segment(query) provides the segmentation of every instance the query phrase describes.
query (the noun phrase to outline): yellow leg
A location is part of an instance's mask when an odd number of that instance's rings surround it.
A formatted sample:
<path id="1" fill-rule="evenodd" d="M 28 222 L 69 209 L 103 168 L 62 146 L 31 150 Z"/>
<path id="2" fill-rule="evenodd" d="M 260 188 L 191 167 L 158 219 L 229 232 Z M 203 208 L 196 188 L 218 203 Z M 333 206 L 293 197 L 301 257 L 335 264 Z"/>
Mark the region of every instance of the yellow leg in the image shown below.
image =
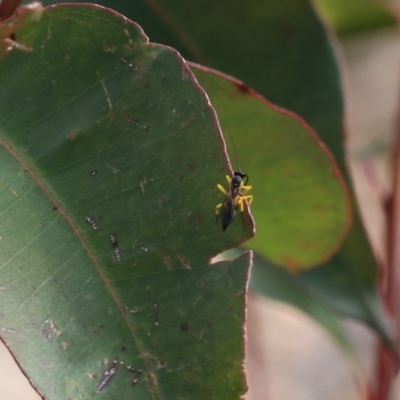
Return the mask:
<path id="1" fill-rule="evenodd" d="M 218 184 L 217 183 L 217 188 L 225 195 L 227 195 L 228 194 L 224 187 L 222 185 Z"/>
<path id="2" fill-rule="evenodd" d="M 241 191 L 244 193 L 252 189 L 252 186 L 248 185 L 246 186 L 242 185 L 241 187 Z"/>
<path id="3" fill-rule="evenodd" d="M 249 195 L 245 196 L 239 196 L 237 199 L 236 204 L 240 206 L 241 213 L 242 211 L 243 213 L 244 209 L 245 200 L 247 200 L 249 206 L 251 204 L 253 200 L 253 196 L 252 195 Z"/>
<path id="4" fill-rule="evenodd" d="M 220 210 L 223 205 L 223 203 L 221 203 L 217 205 L 215 209 L 215 213 L 217 217 L 218 216 L 220 212 Z"/>

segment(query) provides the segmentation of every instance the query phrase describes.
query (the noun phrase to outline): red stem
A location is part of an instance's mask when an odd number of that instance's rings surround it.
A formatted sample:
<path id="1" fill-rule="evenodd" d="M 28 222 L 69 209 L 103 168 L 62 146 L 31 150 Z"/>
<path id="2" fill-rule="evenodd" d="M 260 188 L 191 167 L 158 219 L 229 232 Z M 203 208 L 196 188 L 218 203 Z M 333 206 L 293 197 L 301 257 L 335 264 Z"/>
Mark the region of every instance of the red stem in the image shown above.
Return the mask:
<path id="1" fill-rule="evenodd" d="M 400 323 L 399 291 L 400 287 L 399 275 L 400 267 L 400 172 L 400 113 L 399 115 L 396 134 L 393 145 L 393 188 L 392 193 L 385 206 L 385 210 L 387 227 L 387 265 L 382 268 L 381 273 L 380 291 L 387 310 L 393 320 L 396 331 L 396 336 L 398 335 Z M 388 400 L 392 381 L 398 367 L 397 363 L 393 355 L 382 343 L 378 346 L 377 379 L 377 400 Z"/>

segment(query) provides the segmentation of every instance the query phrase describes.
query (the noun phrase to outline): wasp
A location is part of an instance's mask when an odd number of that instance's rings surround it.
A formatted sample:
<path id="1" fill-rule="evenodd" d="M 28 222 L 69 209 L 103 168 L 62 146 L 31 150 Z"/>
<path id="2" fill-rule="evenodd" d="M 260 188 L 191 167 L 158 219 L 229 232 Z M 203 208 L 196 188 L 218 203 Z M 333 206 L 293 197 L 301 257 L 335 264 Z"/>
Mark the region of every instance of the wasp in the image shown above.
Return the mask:
<path id="1" fill-rule="evenodd" d="M 238 209 L 243 213 L 246 200 L 249 206 L 253 200 L 253 195 L 249 195 L 245 194 L 253 187 L 248 185 L 249 176 L 240 169 L 236 147 L 231 136 L 234 147 L 238 166 L 238 170 L 234 171 L 232 179 L 228 174 L 226 177 L 229 187 L 227 191 L 222 185 L 218 184 L 217 187 L 225 196 L 224 201 L 218 204 L 215 209 L 216 219 L 216 224 L 220 216 L 222 221 L 222 228 L 224 232 L 232 222 L 237 213 Z"/>

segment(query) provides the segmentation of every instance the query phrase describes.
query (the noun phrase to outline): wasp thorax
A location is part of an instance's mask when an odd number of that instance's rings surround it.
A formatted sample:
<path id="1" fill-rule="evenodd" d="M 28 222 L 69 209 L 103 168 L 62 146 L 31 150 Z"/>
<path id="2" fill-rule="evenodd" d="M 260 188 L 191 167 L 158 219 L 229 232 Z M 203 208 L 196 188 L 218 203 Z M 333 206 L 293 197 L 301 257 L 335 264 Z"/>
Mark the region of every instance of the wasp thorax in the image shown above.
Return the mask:
<path id="1" fill-rule="evenodd" d="M 231 182 L 232 187 L 235 187 L 233 188 L 239 187 L 242 181 L 242 177 L 237 175 L 234 175 Z"/>

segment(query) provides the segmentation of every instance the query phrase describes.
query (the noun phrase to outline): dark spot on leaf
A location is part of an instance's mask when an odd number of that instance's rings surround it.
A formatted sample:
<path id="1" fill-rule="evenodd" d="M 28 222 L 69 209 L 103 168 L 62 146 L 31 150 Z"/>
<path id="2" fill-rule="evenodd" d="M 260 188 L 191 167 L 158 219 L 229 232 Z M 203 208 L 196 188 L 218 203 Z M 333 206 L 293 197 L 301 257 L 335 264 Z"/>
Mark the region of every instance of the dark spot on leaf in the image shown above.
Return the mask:
<path id="1" fill-rule="evenodd" d="M 207 326 L 208 328 L 212 328 L 213 326 L 212 322 L 211 321 L 207 321 Z"/>
<path id="2" fill-rule="evenodd" d="M 111 367 L 104 371 L 100 380 L 97 387 L 97 391 L 98 393 L 103 390 L 106 386 L 108 386 L 115 375 L 117 371 L 117 369 L 120 364 L 119 360 L 117 357 L 113 362 L 111 366 Z"/>
<path id="3" fill-rule="evenodd" d="M 57 211 L 58 209 L 58 207 L 57 206 L 53 206 L 52 209 L 53 211 Z"/>
<path id="4" fill-rule="evenodd" d="M 186 322 L 185 322 L 181 324 L 181 330 L 184 331 L 188 331 L 189 327 L 188 323 Z"/>
<path id="5" fill-rule="evenodd" d="M 250 89 L 249 87 L 242 82 L 235 84 L 238 90 L 243 93 L 249 93 Z"/>
<path id="6" fill-rule="evenodd" d="M 127 352 L 128 348 L 127 350 L 127 347 L 122 347 L 121 350 L 123 352 Z"/>
<path id="7" fill-rule="evenodd" d="M 203 222 L 204 221 L 204 217 L 202 215 L 198 215 L 198 220 L 199 222 Z"/>
<path id="8" fill-rule="evenodd" d="M 179 258 L 182 263 L 184 267 L 190 269 L 190 265 L 188 260 L 187 259 L 183 257 L 179 257 Z"/>
<path id="9" fill-rule="evenodd" d="M 165 76 L 163 73 L 161 76 L 161 82 L 164 83 L 165 81 Z"/>
<path id="10" fill-rule="evenodd" d="M 11 33 L 9 36 L 10 39 L 14 41 L 16 41 L 16 34 L 15 33 Z"/>
<path id="11" fill-rule="evenodd" d="M 42 335 L 48 339 L 50 339 L 51 334 L 51 330 L 49 329 L 43 329 L 42 331 Z"/>
<path id="12" fill-rule="evenodd" d="M 229 269 L 227 269 L 226 273 L 231 276 L 232 275 L 232 271 L 229 267 Z"/>
<path id="13" fill-rule="evenodd" d="M 141 375 L 142 371 L 140 369 L 136 374 L 132 381 L 132 385 L 136 385 Z"/>
<path id="14" fill-rule="evenodd" d="M 181 175 L 179 178 L 179 181 L 183 181 L 184 179 L 183 175 L 182 177 Z"/>

